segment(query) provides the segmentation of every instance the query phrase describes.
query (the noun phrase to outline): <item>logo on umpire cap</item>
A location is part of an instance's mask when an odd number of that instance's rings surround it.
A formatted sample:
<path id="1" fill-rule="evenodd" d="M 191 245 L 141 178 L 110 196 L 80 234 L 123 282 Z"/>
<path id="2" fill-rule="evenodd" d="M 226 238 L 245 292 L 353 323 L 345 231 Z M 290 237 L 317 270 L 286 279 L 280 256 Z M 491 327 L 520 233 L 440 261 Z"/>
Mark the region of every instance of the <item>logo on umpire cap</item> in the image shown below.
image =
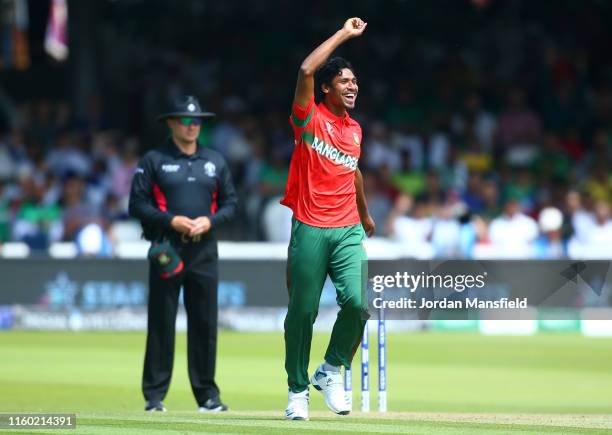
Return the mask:
<path id="1" fill-rule="evenodd" d="M 194 112 L 196 108 L 194 104 L 192 103 L 190 103 L 187 107 L 187 108 L 189 112 Z"/>
<path id="2" fill-rule="evenodd" d="M 170 263 L 171 259 L 165 252 L 162 252 L 158 257 L 158 261 L 161 266 L 166 266 Z"/>

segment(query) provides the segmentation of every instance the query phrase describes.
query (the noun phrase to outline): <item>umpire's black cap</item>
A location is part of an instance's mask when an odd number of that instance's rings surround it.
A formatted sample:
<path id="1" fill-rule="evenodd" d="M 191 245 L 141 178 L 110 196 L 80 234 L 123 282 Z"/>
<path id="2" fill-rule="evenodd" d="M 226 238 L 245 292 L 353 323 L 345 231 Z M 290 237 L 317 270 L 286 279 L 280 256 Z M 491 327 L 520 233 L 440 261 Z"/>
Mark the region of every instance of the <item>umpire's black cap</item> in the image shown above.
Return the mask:
<path id="1" fill-rule="evenodd" d="M 215 113 L 204 111 L 203 112 L 198 100 L 195 96 L 188 95 L 180 97 L 174 101 L 173 107 L 171 111 L 162 114 L 158 116 L 157 120 L 162 121 L 171 117 L 189 117 L 210 118 L 216 116 Z"/>

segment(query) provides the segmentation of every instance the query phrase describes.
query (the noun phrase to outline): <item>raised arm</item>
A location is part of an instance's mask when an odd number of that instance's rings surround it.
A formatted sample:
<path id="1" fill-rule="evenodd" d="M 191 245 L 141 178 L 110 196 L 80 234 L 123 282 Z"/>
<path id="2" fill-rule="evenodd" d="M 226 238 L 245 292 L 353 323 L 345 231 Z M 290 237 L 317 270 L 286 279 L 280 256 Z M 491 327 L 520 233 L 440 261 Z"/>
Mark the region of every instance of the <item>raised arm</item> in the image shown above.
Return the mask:
<path id="1" fill-rule="evenodd" d="M 336 48 L 349 39 L 353 38 L 362 34 L 368 24 L 356 17 L 347 19 L 343 27 L 319 46 L 303 61 L 299 71 L 295 93 L 294 102 L 301 107 L 305 107 L 314 96 L 314 75 L 319 66 L 331 55 Z"/>

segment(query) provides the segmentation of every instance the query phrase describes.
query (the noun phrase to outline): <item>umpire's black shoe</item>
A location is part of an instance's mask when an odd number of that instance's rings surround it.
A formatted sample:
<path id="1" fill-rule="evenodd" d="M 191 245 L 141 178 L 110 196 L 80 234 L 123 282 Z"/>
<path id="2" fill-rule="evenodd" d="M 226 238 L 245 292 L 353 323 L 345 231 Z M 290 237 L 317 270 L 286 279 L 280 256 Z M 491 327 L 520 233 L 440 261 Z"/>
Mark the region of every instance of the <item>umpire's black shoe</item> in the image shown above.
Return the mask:
<path id="1" fill-rule="evenodd" d="M 145 411 L 152 412 L 166 412 L 166 409 L 161 401 L 147 401 L 145 405 Z"/>
<path id="2" fill-rule="evenodd" d="M 211 398 L 207 400 L 204 404 L 199 407 L 198 412 L 220 412 L 227 411 L 228 407 L 222 403 L 219 397 Z"/>

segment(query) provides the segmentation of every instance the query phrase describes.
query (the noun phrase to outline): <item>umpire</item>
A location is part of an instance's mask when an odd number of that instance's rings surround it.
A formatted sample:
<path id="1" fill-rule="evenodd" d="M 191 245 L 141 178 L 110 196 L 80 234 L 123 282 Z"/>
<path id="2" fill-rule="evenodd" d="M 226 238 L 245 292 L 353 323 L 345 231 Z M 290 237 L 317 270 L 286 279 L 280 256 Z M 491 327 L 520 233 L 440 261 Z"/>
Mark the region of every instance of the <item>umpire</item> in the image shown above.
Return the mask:
<path id="1" fill-rule="evenodd" d="M 203 112 L 198 101 L 194 96 L 185 96 L 176 101 L 172 110 L 157 119 L 166 123 L 172 134 L 162 146 L 147 153 L 139 162 L 132 184 L 129 205 L 129 215 L 141 221 L 144 237 L 152 243 L 149 253 L 150 266 L 149 272 L 148 329 L 142 384 L 146 411 L 165 411 L 163 402 L 169 387 L 173 366 L 175 342 L 175 323 L 181 286 L 187 315 L 188 357 L 188 370 L 191 386 L 200 411 L 224 411 L 229 408 L 221 402 L 219 389 L 214 380 L 216 359 L 218 306 L 217 301 L 218 273 L 218 258 L 215 228 L 231 219 L 235 212 L 237 199 L 229 170 L 221 155 L 200 145 L 197 141 L 203 119 L 215 116 L 212 112 Z"/>

